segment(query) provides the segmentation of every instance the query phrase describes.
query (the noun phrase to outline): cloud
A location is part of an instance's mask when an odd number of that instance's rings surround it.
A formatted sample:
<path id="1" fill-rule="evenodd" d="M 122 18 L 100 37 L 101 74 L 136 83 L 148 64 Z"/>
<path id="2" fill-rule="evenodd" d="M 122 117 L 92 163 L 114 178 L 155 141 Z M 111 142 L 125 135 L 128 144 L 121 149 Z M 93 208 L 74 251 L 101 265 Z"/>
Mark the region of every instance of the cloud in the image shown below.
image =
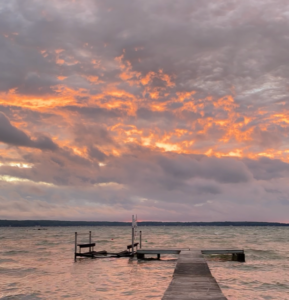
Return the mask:
<path id="1" fill-rule="evenodd" d="M 235 183 L 246 182 L 251 179 L 251 175 L 249 171 L 243 163 L 234 159 L 228 158 L 221 158 L 223 159 L 202 157 L 201 159 L 194 159 L 194 157 L 187 156 L 179 156 L 176 158 L 167 158 L 162 156 L 159 158 L 159 162 L 165 172 L 171 176 L 175 177 L 175 180 L 182 179 L 188 179 L 194 177 L 199 177 L 203 178 L 212 179 L 224 183 Z"/>
<path id="2" fill-rule="evenodd" d="M 95 158 L 99 161 L 101 162 L 105 161 L 105 160 L 107 157 L 108 156 L 97 148 L 98 147 L 93 146 L 88 149 L 88 154 L 89 152 L 90 157 Z"/>
<path id="3" fill-rule="evenodd" d="M 287 33 L 289 4 L 284 0 L 202 1 L 144 0 L 128 1 L 107 0 L 57 1 L 10 0 L 0 5 L 0 142 L 0 182 L 5 188 L 2 201 L 6 216 L 46 216 L 43 210 L 48 209 L 49 214 L 65 218 L 84 218 L 104 216 L 108 219 L 121 219 L 139 209 L 145 217 L 172 220 L 221 220 L 232 219 L 285 220 L 284 209 L 288 195 L 287 187 L 289 154 L 288 43 Z M 27 207 L 25 215 L 20 213 L 23 206 Z M 15 198 L 11 198 L 9 192 L 16 191 Z M 63 207 L 57 203 L 62 198 Z M 41 201 L 47 202 L 42 208 Z M 20 167 L 26 164 L 31 168 Z"/>
<path id="4" fill-rule="evenodd" d="M 244 162 L 247 166 L 250 171 L 257 180 L 263 180 L 267 181 L 282 178 L 287 178 L 289 175 L 289 164 L 280 160 L 267 158 L 266 157 L 262 157 L 257 160 L 253 160 L 245 159 Z"/>
<path id="5" fill-rule="evenodd" d="M 38 206 L 38 212 L 34 210 L 36 201 L 45 201 L 45 207 L 50 210 L 53 206 L 56 210 L 54 217 L 58 216 L 67 219 L 77 219 L 81 217 L 77 211 L 86 212 L 82 218 L 89 220 L 91 215 L 88 208 L 101 218 L 101 210 L 109 221 L 116 216 L 120 220 L 133 211 L 140 211 L 145 218 L 151 219 L 155 217 L 167 220 L 216 220 L 226 220 L 230 214 L 230 220 L 248 220 L 252 218 L 262 220 L 265 214 L 267 220 L 275 220 L 283 216 L 286 195 L 289 191 L 284 183 L 288 178 L 288 166 L 284 162 L 267 159 L 254 160 L 227 158 L 210 158 L 203 156 L 180 155 L 172 153 L 153 152 L 146 149 L 132 148 L 131 153 L 120 157 L 106 157 L 106 165 L 101 167 L 75 154 L 63 151 L 39 153 L 23 157 L 33 168 L 20 168 L 13 166 L 1 166 L 0 172 L 8 180 L 0 181 L 4 206 L 2 214 L 10 215 L 8 211 L 12 211 L 17 215 L 35 217 L 42 213 L 43 209 Z M 11 189 L 19 196 L 13 196 L 13 202 L 17 199 L 18 203 L 26 203 L 27 211 L 24 215 L 18 212 L 7 203 Z M 66 210 L 74 212 L 73 216 L 65 214 Z M 250 215 L 246 215 L 246 210 L 250 210 Z M 59 196 L 63 204 L 59 205 Z M 158 214 L 151 213 L 154 209 Z M 233 213 L 237 208 L 238 214 Z"/>
<path id="6" fill-rule="evenodd" d="M 4 114 L 0 112 L 0 140 L 1 142 L 9 145 L 35 148 L 43 150 L 57 150 L 58 146 L 48 137 L 43 135 L 40 135 L 35 139 L 30 138 L 25 132 L 12 125 L 9 120 Z"/>

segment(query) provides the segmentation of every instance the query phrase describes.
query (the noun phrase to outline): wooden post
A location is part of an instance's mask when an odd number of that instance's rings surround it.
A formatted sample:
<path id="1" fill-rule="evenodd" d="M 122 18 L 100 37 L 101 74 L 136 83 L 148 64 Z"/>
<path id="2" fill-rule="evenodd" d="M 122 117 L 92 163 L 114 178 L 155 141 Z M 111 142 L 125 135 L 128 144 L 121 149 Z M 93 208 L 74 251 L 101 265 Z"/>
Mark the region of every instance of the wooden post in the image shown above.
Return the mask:
<path id="1" fill-rule="evenodd" d="M 132 247 L 131 250 L 132 248 L 132 253 L 134 253 L 134 228 L 132 228 Z"/>
<path id="2" fill-rule="evenodd" d="M 91 238 L 91 231 L 89 231 L 89 244 L 91 244 L 92 243 Z M 91 252 L 91 247 L 89 247 L 89 252 Z"/>
<path id="3" fill-rule="evenodd" d="M 142 231 L 140 231 L 140 238 L 139 236 L 140 242 L 139 240 L 140 250 L 142 247 Z"/>
<path id="4" fill-rule="evenodd" d="M 135 235 L 134 228 L 134 215 L 132 215 L 132 253 L 134 253 L 134 233 Z"/>
<path id="5" fill-rule="evenodd" d="M 159 261 L 160 257 L 160 254 L 157 254 L 157 258 Z"/>
<path id="6" fill-rule="evenodd" d="M 75 232 L 75 247 L 74 260 L 76 261 L 77 247 L 77 232 Z"/>
<path id="7" fill-rule="evenodd" d="M 240 262 L 245 262 L 245 253 L 241 253 L 237 254 L 237 260 Z"/>

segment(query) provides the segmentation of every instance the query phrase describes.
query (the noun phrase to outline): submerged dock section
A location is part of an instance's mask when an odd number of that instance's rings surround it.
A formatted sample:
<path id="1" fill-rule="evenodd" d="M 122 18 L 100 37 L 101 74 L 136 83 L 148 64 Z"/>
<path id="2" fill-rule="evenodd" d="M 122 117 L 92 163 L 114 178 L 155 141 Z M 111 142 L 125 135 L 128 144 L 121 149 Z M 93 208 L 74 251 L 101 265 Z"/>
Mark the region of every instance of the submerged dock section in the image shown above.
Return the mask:
<path id="1" fill-rule="evenodd" d="M 88 236 L 88 241 L 84 243 L 78 243 L 78 236 L 83 235 L 87 236 L 87 234 L 85 233 L 79 233 L 75 232 L 75 236 L 74 257 L 74 261 L 76 261 L 77 257 L 88 258 L 109 258 L 116 257 L 114 258 L 127 257 L 132 257 L 135 255 L 139 245 L 139 243 L 134 243 L 130 245 L 127 245 L 127 250 L 115 253 L 116 252 L 108 252 L 104 250 L 100 251 L 94 251 L 94 247 L 96 246 L 96 242 L 92 242 L 92 235 L 91 231 L 89 231 Z"/>
<path id="2" fill-rule="evenodd" d="M 182 250 L 179 255 L 176 267 L 174 272 L 173 279 L 170 284 L 163 297 L 162 300 L 209 300 L 228 300 L 223 294 L 218 284 L 215 279 L 212 275 L 206 261 L 203 256 L 201 251 L 193 250 Z"/>

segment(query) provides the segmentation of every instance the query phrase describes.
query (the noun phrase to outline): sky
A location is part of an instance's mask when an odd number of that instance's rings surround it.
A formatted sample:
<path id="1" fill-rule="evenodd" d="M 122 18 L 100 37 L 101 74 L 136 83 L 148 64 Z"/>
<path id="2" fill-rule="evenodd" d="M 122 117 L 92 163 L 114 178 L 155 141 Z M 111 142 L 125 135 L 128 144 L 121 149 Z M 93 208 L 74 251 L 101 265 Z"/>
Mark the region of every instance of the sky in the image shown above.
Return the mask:
<path id="1" fill-rule="evenodd" d="M 0 219 L 32 219 L 129 221 L 132 214 L 138 214 L 140 220 L 177 221 L 266 221 L 289 222 L 289 32 L 289 2 L 284 0 L 121 0 L 10 0 L 0 2 Z"/>

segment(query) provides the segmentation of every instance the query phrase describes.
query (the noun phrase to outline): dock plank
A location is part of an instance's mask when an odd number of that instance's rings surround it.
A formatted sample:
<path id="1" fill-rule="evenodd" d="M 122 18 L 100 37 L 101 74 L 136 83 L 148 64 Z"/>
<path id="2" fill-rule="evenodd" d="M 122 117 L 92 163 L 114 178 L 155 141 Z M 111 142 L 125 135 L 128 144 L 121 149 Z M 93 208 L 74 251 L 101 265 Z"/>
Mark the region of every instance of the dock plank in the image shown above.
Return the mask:
<path id="1" fill-rule="evenodd" d="M 189 250 L 189 248 L 184 248 L 186 249 L 141 249 L 137 250 L 137 253 L 142 254 L 178 254 L 183 250 Z"/>
<path id="2" fill-rule="evenodd" d="M 176 267 L 174 273 L 173 278 L 162 299 L 163 300 L 228 300 L 223 294 L 217 282 L 211 273 L 206 261 L 203 256 L 201 251 L 191 250 L 184 250 L 180 252 Z"/>
<path id="3" fill-rule="evenodd" d="M 201 250 L 202 254 L 209 254 L 207 255 L 214 254 L 243 254 L 244 252 L 244 250 L 235 250 L 233 249 L 229 250 L 217 249 L 212 249 L 210 250 Z"/>
<path id="4" fill-rule="evenodd" d="M 182 251 L 187 251 L 185 250 L 194 251 L 200 251 L 188 248 L 182 248 L 162 249 L 156 248 L 154 249 L 141 249 L 137 250 L 137 253 L 142 254 L 178 254 Z M 224 249 L 210 249 L 206 250 L 201 250 L 201 253 L 204 254 L 210 255 L 213 254 L 242 254 L 246 251 L 243 250 L 229 249 L 222 250 Z"/>

